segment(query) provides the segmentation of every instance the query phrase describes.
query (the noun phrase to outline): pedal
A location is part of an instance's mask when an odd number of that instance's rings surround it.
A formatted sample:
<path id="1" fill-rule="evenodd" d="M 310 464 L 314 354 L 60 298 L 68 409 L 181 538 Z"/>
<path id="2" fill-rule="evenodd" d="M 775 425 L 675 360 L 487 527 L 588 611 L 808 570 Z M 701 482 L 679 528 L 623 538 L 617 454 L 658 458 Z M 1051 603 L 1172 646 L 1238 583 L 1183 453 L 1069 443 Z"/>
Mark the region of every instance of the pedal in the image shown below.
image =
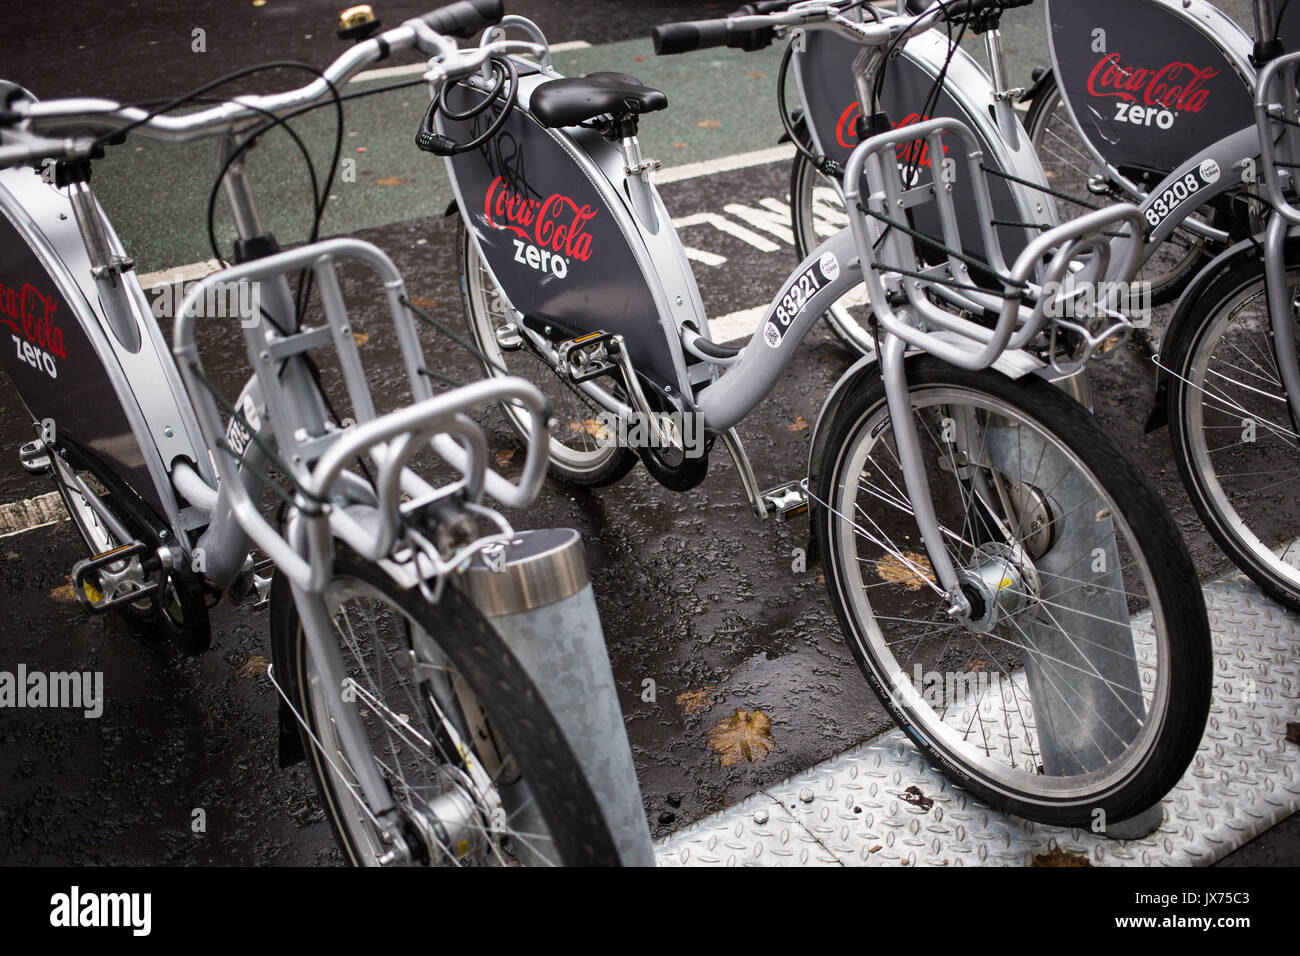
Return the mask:
<path id="1" fill-rule="evenodd" d="M 804 513 L 808 510 L 808 496 L 799 481 L 791 481 L 778 486 L 761 494 L 761 498 L 769 513 L 783 519 L 799 514 Z"/>
<path id="2" fill-rule="evenodd" d="M 494 330 L 498 346 L 503 352 L 510 352 L 522 350 L 524 344 L 522 335 L 517 326 L 512 323 L 508 323 Z"/>
<path id="3" fill-rule="evenodd" d="M 615 337 L 613 333 L 597 331 L 561 343 L 558 349 L 558 371 L 567 375 L 575 385 L 614 372 L 619 368 L 610 348 L 610 344 Z"/>
<path id="4" fill-rule="evenodd" d="M 103 572 L 112 565 L 127 561 L 134 557 L 143 557 L 150 553 L 148 546 L 141 542 L 136 541 L 77 563 L 72 570 L 72 584 L 75 595 L 84 608 L 92 613 L 103 613 L 121 604 L 132 603 L 150 595 L 158 590 L 158 584 L 153 582 L 125 590 L 108 597 L 109 583 L 104 580 Z M 115 593 L 117 582 L 112 582 Z"/>
<path id="5" fill-rule="evenodd" d="M 232 603 L 238 606 L 246 606 L 251 609 L 258 610 L 269 604 L 270 589 L 275 567 L 273 560 L 268 558 L 255 562 L 250 557 L 227 590 L 227 595 Z"/>
<path id="6" fill-rule="evenodd" d="M 41 439 L 35 439 L 22 445 L 19 450 L 20 465 L 30 474 L 41 475 L 46 474 L 50 471 L 51 463 L 48 450 Z"/>

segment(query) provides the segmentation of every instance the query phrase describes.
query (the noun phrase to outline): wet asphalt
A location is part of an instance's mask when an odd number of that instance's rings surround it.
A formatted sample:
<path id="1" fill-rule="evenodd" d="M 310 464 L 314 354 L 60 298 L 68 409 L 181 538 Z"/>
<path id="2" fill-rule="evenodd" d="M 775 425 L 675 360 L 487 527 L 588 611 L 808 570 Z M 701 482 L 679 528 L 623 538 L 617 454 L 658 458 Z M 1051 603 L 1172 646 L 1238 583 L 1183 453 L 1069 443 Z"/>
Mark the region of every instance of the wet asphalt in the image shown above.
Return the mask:
<path id="1" fill-rule="evenodd" d="M 536 506 L 511 517 L 517 527 L 571 526 L 582 535 L 653 833 L 664 834 L 890 728 L 889 720 L 864 685 L 834 622 L 816 563 L 796 572 L 793 550 L 808 547 L 805 521 L 761 523 L 752 516 L 729 458 L 717 448 L 706 483 L 687 496 L 664 490 L 639 468 L 613 487 L 584 491 L 550 479 Z M 157 638 L 81 612 L 67 585 L 68 570 L 82 555 L 73 527 L 65 522 L 0 539 L 0 668 L 103 670 L 107 703 L 102 717 L 91 721 L 71 712 L 8 710 L 0 722 L 0 864 L 105 863 L 238 864 L 320 864 L 340 861 L 304 769 L 276 766 L 274 692 L 249 662 L 267 653 L 265 617 L 222 604 L 213 609 L 213 650 L 188 658 Z M 188 75 L 191 58 L 149 56 L 150 39 L 184 28 L 201 12 L 222 26 L 209 35 L 257 36 L 222 50 L 222 70 L 276 56 L 324 63 L 339 50 L 327 31 L 332 5 L 312 2 L 120 4 L 119 19 L 105 25 L 101 6 L 72 0 L 58 14 L 33 10 L 22 51 L 4 43 L 4 74 L 52 95 L 93 90 L 124 99 L 147 99 L 182 89 L 213 74 Z M 804 474 L 810 431 L 822 399 L 852 358 L 820 327 L 811 334 L 774 391 L 740 429 L 760 484 L 766 488 Z M 1136 345 L 1094 375 L 1097 413 L 1152 475 L 1179 522 L 1203 576 L 1229 570 L 1184 498 L 1163 433 L 1141 434 L 1153 387 L 1150 358 Z M 422 303 L 453 325 L 461 322 L 452 219 L 425 215 L 358 231 L 391 255 Z M 683 241 L 727 260 L 694 266 L 708 312 L 714 317 L 759 304 L 795 264 L 789 244 L 764 254 L 716 228 L 690 227 Z M 543 18 L 552 37 L 610 44 L 643 36 L 649 25 L 692 12 L 698 16 L 725 11 L 735 4 L 578 0 L 561 5 L 574 30 L 552 27 L 559 3 L 516 0 L 507 9 Z M 776 163 L 667 185 L 661 191 L 674 217 L 721 210 L 724 203 L 786 198 L 788 167 Z M 765 762 L 723 768 L 704 743 L 708 727 L 738 707 L 770 714 L 776 748 Z M 396 349 L 387 315 L 374 307 L 374 287 L 362 275 L 348 275 L 345 288 L 367 365 L 383 369 Z M 1294 820 L 1227 858 L 1228 863 L 1297 862 Z M 0 388 L 0 446 L 10 455 L 30 434 L 11 390 Z M 425 329 L 431 367 L 462 379 L 474 375 L 472 359 Z M 239 371 L 225 331 L 212 328 L 203 340 L 220 381 L 234 385 Z M 14 466 L 0 469 L 0 502 L 52 490 Z M 378 7 L 389 24 L 424 9 L 403 1 Z M 382 403 L 400 404 L 401 391 L 391 374 L 378 377 Z M 517 447 L 512 434 L 489 421 L 497 449 Z M 689 715 L 679 695 L 709 703 Z M 642 699 L 646 679 L 655 682 L 655 700 Z M 66 23 L 88 23 L 70 36 Z M 86 47 L 71 58 L 72 39 Z"/>

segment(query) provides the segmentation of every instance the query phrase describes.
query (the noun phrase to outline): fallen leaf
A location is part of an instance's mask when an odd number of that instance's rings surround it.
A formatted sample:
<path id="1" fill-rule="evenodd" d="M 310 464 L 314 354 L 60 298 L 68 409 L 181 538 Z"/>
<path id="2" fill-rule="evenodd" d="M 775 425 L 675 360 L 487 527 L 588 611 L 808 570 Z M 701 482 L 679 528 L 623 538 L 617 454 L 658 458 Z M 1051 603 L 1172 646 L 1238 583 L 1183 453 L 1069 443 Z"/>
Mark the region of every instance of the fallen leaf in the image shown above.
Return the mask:
<path id="1" fill-rule="evenodd" d="M 900 799 L 922 810 L 928 811 L 933 806 L 934 800 L 928 797 L 917 787 L 912 785 L 898 795 Z"/>
<path id="2" fill-rule="evenodd" d="M 907 550 L 903 555 L 910 564 L 891 554 L 874 562 L 876 572 L 881 579 L 888 582 L 901 583 L 909 590 L 919 590 L 926 581 L 935 582 L 928 556 Z M 915 568 L 921 569 L 920 573 Z"/>
<path id="3" fill-rule="evenodd" d="M 711 129 L 721 128 L 722 124 L 720 121 L 710 119 L 701 121 L 697 124 L 700 128 Z"/>
<path id="4" fill-rule="evenodd" d="M 437 302 L 434 298 L 416 296 L 412 296 L 408 298 L 412 305 L 425 310 L 433 309 L 437 306 Z"/>
<path id="5" fill-rule="evenodd" d="M 678 695 L 675 702 L 682 707 L 686 715 L 694 715 L 702 712 L 712 705 L 713 701 L 711 692 L 717 689 L 716 685 L 702 687 L 698 690 L 685 692 Z"/>
<path id="6" fill-rule="evenodd" d="M 364 345 L 369 340 L 369 333 L 361 332 L 353 332 L 354 343 L 358 346 Z"/>
<path id="7" fill-rule="evenodd" d="M 580 422 L 570 422 L 568 428 L 571 434 L 580 434 L 585 430 L 590 436 L 604 442 L 613 436 L 605 424 L 595 419 L 588 419 Z"/>
<path id="8" fill-rule="evenodd" d="M 678 149 L 685 148 L 689 145 L 685 142 L 675 142 L 671 144 L 672 148 L 676 148 Z"/>
<path id="9" fill-rule="evenodd" d="M 765 79 L 767 75 L 764 73 L 756 71 L 747 71 L 747 77 L 751 79 Z"/>
<path id="10" fill-rule="evenodd" d="M 514 458 L 515 450 L 510 448 L 504 448 L 497 451 L 495 458 L 496 463 L 498 467 L 505 467 Z"/>
<path id="11" fill-rule="evenodd" d="M 1091 867 L 1092 865 L 1086 856 L 1057 847 L 1047 852 L 1038 854 L 1031 859 L 1029 866 L 1034 867 Z"/>
<path id="12" fill-rule="evenodd" d="M 264 675 L 267 673 L 271 663 L 269 659 L 263 656 L 254 654 L 248 657 L 237 670 L 237 676 L 249 678 Z"/>
<path id="13" fill-rule="evenodd" d="M 636 62 L 644 62 L 646 57 L 642 56 L 636 56 L 632 59 Z"/>
<path id="14" fill-rule="evenodd" d="M 869 853 L 876 853 L 883 849 L 882 845 L 877 844 L 870 847 Z"/>
<path id="15" fill-rule="evenodd" d="M 742 762 L 763 761 L 776 748 L 771 736 L 771 719 L 758 708 L 751 713 L 739 708 L 730 716 L 720 721 L 708 731 L 708 747 L 721 757 L 721 766 L 725 767 Z"/>
<path id="16" fill-rule="evenodd" d="M 70 582 L 54 588 L 49 591 L 48 597 L 54 601 L 66 603 L 75 603 L 77 599 L 72 585 Z"/>
<path id="17" fill-rule="evenodd" d="M 382 186 L 394 186 L 403 184 L 404 180 L 399 177 L 390 176 L 377 179 L 375 184 Z"/>
<path id="18" fill-rule="evenodd" d="M 787 425 L 787 430 L 792 431 L 796 431 L 805 430 L 808 426 L 808 424 L 803 416 L 797 416 L 793 423 Z"/>

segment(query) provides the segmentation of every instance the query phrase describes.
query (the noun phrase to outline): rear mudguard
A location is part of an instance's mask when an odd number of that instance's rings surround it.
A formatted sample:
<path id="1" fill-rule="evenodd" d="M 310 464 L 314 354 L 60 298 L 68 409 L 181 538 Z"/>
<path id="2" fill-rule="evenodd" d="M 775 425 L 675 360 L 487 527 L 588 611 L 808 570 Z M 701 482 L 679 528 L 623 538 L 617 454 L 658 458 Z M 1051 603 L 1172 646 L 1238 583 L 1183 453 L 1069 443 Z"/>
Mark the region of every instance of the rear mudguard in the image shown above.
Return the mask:
<path id="1" fill-rule="evenodd" d="M 816 421 L 810 446 L 808 472 L 809 490 L 815 493 L 819 476 L 820 466 L 832 424 L 845 401 L 872 371 L 876 361 L 874 354 L 864 356 L 848 369 L 835 384 L 823 404 Z M 1005 351 L 993 364 L 993 368 L 1014 380 L 1046 369 L 1045 363 L 1026 351 Z M 955 341 L 965 340 L 955 333 L 939 331 L 932 334 Z M 922 350 L 909 350 L 908 355 L 920 354 Z"/>
<path id="2" fill-rule="evenodd" d="M 1178 299 L 1162 339 L 1161 352 L 1157 359 L 1166 354 L 1166 342 L 1171 348 L 1185 336 L 1182 329 L 1194 304 L 1204 296 L 1212 283 L 1221 275 L 1248 261 L 1262 257 L 1262 234 L 1239 241 L 1225 250 L 1196 274 Z M 1170 375 L 1165 369 L 1174 359 L 1170 355 L 1171 362 L 1158 361 L 1156 389 L 1152 408 L 1144 425 L 1144 433 L 1150 433 L 1168 424 L 1167 404 Z M 1293 243 L 1300 232 L 1300 227 L 1292 227 L 1288 234 L 1288 244 Z"/>

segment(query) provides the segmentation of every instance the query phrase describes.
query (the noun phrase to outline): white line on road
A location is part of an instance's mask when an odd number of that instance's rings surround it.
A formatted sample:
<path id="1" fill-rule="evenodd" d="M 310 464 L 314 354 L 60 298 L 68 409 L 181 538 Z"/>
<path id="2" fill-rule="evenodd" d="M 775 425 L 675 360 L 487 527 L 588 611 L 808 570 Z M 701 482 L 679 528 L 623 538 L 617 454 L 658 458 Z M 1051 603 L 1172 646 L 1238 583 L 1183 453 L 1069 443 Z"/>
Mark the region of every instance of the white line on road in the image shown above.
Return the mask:
<path id="1" fill-rule="evenodd" d="M 355 83 L 422 74 L 428 68 L 426 63 L 416 63 L 375 69 L 362 72 L 353 77 L 350 82 Z M 550 44 L 551 53 L 557 53 L 588 48 L 592 45 L 588 41 L 576 40 Z"/>

